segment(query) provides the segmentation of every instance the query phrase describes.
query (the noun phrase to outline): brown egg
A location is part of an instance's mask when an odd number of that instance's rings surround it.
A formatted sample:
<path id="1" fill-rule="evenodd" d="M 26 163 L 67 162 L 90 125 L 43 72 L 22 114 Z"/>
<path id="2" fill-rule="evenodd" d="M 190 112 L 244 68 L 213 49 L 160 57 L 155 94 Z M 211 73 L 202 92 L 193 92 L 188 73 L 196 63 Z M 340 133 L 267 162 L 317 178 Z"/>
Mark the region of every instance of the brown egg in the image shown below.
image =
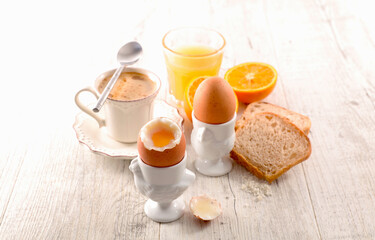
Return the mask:
<path id="1" fill-rule="evenodd" d="M 170 119 L 166 118 L 157 118 L 150 121 L 141 128 L 139 136 L 137 143 L 138 151 L 140 159 L 145 163 L 151 166 L 156 167 L 167 167 L 172 166 L 179 163 L 184 158 L 185 154 L 186 144 L 185 137 L 182 131 L 178 125 Z"/>
<path id="2" fill-rule="evenodd" d="M 223 79 L 219 77 L 210 77 L 203 81 L 199 86 L 196 91 L 194 98 L 193 104 L 194 116 L 200 121 L 210 124 L 221 124 L 230 121 L 234 117 L 236 106 L 236 99 L 235 94 L 232 88 L 228 82 Z"/>

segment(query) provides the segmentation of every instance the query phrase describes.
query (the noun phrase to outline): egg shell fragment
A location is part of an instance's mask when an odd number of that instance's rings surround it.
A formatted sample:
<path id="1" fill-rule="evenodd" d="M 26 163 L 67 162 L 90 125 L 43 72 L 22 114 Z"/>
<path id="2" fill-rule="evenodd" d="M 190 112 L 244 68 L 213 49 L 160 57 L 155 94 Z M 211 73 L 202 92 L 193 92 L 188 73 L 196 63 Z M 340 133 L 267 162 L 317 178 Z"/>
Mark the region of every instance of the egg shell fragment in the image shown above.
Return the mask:
<path id="1" fill-rule="evenodd" d="M 208 221 L 212 220 L 216 218 L 222 214 L 222 210 L 221 205 L 217 200 L 206 196 L 195 196 L 197 197 L 192 197 L 189 204 L 190 210 L 192 211 L 193 215 L 199 219 L 204 221 Z"/>

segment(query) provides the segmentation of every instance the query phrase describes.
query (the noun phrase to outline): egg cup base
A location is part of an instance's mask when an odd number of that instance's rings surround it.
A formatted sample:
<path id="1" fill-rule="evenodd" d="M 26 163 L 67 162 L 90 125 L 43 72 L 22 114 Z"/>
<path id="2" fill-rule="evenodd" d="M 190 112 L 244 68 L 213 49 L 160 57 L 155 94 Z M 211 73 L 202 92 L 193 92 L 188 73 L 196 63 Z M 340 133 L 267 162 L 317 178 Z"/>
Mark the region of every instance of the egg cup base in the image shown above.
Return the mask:
<path id="1" fill-rule="evenodd" d="M 222 176 L 228 173 L 232 170 L 232 160 L 228 157 L 230 156 L 225 156 L 216 160 L 203 159 L 198 157 L 195 162 L 194 165 L 197 171 L 202 174 L 208 176 L 216 177 L 218 176 Z"/>
<path id="2" fill-rule="evenodd" d="M 144 207 L 144 210 L 147 216 L 151 219 L 156 222 L 160 222 L 165 223 L 174 221 L 178 219 L 184 214 L 185 208 L 185 204 L 182 198 L 180 197 L 176 199 L 169 203 L 159 203 L 154 201 L 150 199 L 148 199 Z"/>

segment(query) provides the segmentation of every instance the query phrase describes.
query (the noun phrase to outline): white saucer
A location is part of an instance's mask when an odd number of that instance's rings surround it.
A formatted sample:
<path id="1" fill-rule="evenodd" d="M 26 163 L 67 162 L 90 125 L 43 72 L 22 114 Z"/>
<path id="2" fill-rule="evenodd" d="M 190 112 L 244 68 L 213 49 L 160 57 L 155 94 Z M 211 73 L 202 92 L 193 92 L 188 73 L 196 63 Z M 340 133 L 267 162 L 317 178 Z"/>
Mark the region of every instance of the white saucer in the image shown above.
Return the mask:
<path id="1" fill-rule="evenodd" d="M 99 128 L 97 122 L 93 118 L 82 112 L 76 115 L 75 123 L 73 125 L 77 138 L 79 142 L 84 144 L 93 152 L 107 156 L 119 158 L 124 159 L 133 159 L 138 155 L 136 142 L 130 144 L 118 142 L 107 135 L 105 127 Z M 153 117 L 167 117 L 177 122 L 182 128 L 183 118 L 179 114 L 177 109 L 173 107 L 168 104 L 163 100 L 156 99 L 154 103 L 154 110 Z"/>

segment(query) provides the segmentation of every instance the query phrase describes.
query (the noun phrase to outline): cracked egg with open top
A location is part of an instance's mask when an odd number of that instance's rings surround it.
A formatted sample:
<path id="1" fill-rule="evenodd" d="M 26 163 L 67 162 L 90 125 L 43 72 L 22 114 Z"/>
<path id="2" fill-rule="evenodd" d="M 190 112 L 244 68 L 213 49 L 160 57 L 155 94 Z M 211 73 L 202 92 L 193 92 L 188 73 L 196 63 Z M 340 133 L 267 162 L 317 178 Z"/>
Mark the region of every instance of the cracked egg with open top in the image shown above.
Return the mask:
<path id="1" fill-rule="evenodd" d="M 145 125 L 141 129 L 137 143 L 138 151 L 140 157 L 142 161 L 148 165 L 155 167 L 169 167 L 177 164 L 184 158 L 185 154 L 186 144 L 185 137 L 180 127 L 173 121 L 167 118 L 162 117 L 160 118 L 156 118 L 150 121 Z"/>

